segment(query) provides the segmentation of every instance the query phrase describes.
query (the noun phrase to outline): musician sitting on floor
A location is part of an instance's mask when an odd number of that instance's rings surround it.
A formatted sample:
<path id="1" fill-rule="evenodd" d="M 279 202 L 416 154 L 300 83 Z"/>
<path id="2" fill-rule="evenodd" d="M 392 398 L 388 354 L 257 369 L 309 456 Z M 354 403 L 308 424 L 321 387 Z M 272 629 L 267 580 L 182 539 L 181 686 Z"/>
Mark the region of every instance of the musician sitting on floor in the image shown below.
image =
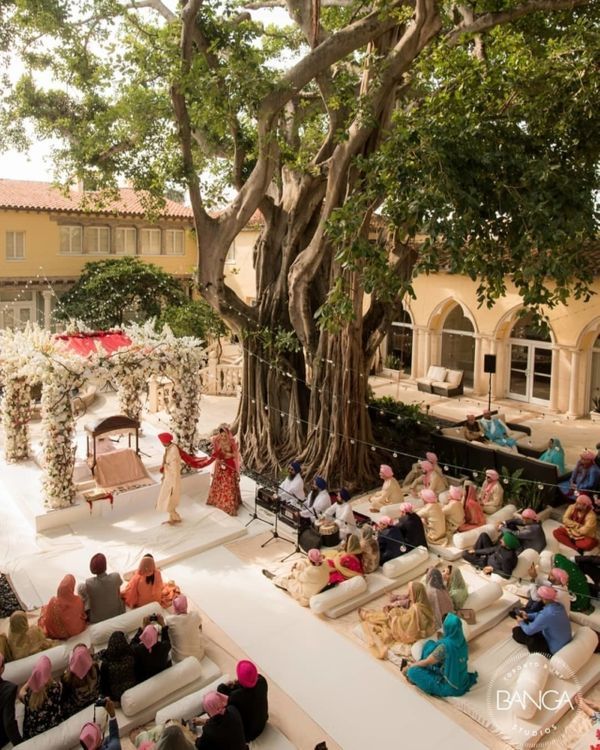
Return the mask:
<path id="1" fill-rule="evenodd" d="M 308 557 L 297 561 L 287 575 L 277 576 L 267 570 L 262 571 L 267 578 L 273 579 L 276 586 L 285 590 L 302 606 L 307 607 L 312 596 L 321 592 L 329 584 L 329 574 L 330 570 L 319 550 L 311 549 L 308 553 Z"/>
<path id="2" fill-rule="evenodd" d="M 335 502 L 323 514 L 323 519 L 334 521 L 339 528 L 340 536 L 343 539 L 351 533 L 357 533 L 357 528 L 353 511 L 349 502 L 350 498 L 350 494 L 347 489 L 341 488 L 335 495 Z"/>
<path id="3" fill-rule="evenodd" d="M 279 486 L 281 499 L 286 502 L 292 501 L 298 503 L 303 503 L 306 497 L 304 486 L 304 480 L 301 473 L 301 463 L 296 460 L 291 462 L 288 468 L 288 475 Z"/>
<path id="4" fill-rule="evenodd" d="M 327 481 L 322 477 L 316 476 L 313 480 L 310 492 L 303 504 L 303 509 L 300 514 L 304 517 L 313 520 L 320 518 L 331 505 L 331 498 L 327 488 Z"/>

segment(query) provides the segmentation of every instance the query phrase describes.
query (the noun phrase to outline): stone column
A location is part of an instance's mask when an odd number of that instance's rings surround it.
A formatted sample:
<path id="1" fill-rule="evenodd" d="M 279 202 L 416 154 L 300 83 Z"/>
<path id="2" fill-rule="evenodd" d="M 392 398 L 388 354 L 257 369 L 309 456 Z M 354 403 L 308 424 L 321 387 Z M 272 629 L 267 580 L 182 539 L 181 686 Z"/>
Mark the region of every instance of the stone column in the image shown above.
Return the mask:
<path id="1" fill-rule="evenodd" d="M 52 304 L 53 292 L 50 290 L 43 290 L 42 294 L 44 302 L 44 326 L 45 330 L 51 330 L 52 324 Z"/>
<path id="2" fill-rule="evenodd" d="M 578 350 L 574 350 L 571 355 L 571 374 L 569 390 L 569 395 L 568 416 L 575 417 L 581 416 L 581 410 L 579 405 L 580 399 L 580 386 L 579 379 L 580 381 L 581 360 L 582 352 Z"/>
<path id="3" fill-rule="evenodd" d="M 549 405 L 550 410 L 556 412 L 559 408 L 559 391 L 560 365 L 560 350 L 557 346 L 552 348 L 551 366 L 550 402 Z"/>

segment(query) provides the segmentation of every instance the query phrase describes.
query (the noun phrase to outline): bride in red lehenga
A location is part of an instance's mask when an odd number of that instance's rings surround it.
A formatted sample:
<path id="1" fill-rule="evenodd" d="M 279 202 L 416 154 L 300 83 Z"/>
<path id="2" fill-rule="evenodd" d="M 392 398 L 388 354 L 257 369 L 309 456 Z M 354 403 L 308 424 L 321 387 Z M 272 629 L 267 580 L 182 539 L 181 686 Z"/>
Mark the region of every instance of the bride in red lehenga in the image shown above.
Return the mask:
<path id="1" fill-rule="evenodd" d="M 240 474 L 241 458 L 237 443 L 228 425 L 224 423 L 219 426 L 218 433 L 212 438 L 212 452 L 210 457 L 202 460 L 198 469 L 216 462 L 206 505 L 212 505 L 233 516 L 237 515 L 238 508 L 241 504 L 240 482 Z"/>

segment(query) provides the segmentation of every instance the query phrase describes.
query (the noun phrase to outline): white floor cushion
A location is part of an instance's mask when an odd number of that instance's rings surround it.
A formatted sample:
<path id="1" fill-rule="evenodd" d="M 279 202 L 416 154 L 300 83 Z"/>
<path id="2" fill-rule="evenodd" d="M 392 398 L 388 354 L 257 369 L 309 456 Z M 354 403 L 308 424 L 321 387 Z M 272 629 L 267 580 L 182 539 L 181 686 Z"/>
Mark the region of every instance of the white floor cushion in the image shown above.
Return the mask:
<path id="1" fill-rule="evenodd" d="M 89 646 L 90 642 L 87 630 L 78 636 L 76 641 L 71 640 L 39 653 L 17 660 L 6 663 L 3 678 L 18 685 L 22 685 L 28 680 L 35 665 L 41 655 L 47 656 L 50 660 L 52 664 L 52 671 L 54 676 L 60 675 L 66 667 L 73 648 L 76 643 L 82 643 Z"/>
<path id="2" fill-rule="evenodd" d="M 598 638 L 596 633 L 591 628 L 583 626 L 577 629 L 571 642 L 554 654 L 550 660 L 550 666 L 552 670 L 558 677 L 568 680 L 573 678 L 587 662 L 591 659 L 598 644 Z"/>
<path id="3" fill-rule="evenodd" d="M 157 603 L 149 603 L 138 608 L 129 610 L 122 614 L 104 621 L 94 624 L 89 627 L 90 636 L 92 644 L 96 646 L 104 646 L 108 641 L 111 634 L 115 631 L 122 631 L 127 634 L 136 631 L 142 624 L 144 617 L 154 614 L 161 614 L 165 617 L 168 613 Z"/>
<path id="4" fill-rule="evenodd" d="M 89 706 L 55 727 L 16 746 L 21 750 L 71 750 L 74 748 L 81 748 L 79 738 L 82 728 L 85 723 L 93 721 L 93 706 Z"/>
<path id="5" fill-rule="evenodd" d="M 397 578 L 409 572 L 429 559 L 429 551 L 423 547 L 418 547 L 398 557 L 388 561 L 382 566 L 382 571 L 384 575 L 390 578 Z"/>
<path id="6" fill-rule="evenodd" d="M 483 533 L 487 533 L 494 543 L 499 537 L 499 532 L 495 524 L 491 523 L 486 524 L 477 528 L 462 532 L 458 532 L 453 535 L 452 543 L 454 547 L 458 548 L 462 551 L 474 548 L 478 538 Z"/>
<path id="7" fill-rule="evenodd" d="M 526 662 L 522 665 L 516 682 L 515 691 L 522 699 L 514 703 L 513 711 L 518 718 L 531 720 L 539 709 L 535 701 L 536 697 L 543 691 L 549 677 L 548 662 L 547 658 L 543 654 L 536 653 L 528 655 Z"/>
<path id="8" fill-rule="evenodd" d="M 123 694 L 121 702 L 121 709 L 126 716 L 130 717 L 141 712 L 149 706 L 157 702 L 157 698 L 166 697 L 186 684 L 193 683 L 202 676 L 202 668 L 200 662 L 194 657 L 190 656 L 160 673 L 128 690 Z"/>
<path id="9" fill-rule="evenodd" d="M 227 682 L 231 679 L 228 675 L 223 675 L 203 688 L 195 691 L 186 696 L 166 705 L 157 711 L 155 718 L 156 724 L 161 724 L 171 719 L 179 720 L 184 719 L 188 720 L 194 717 L 199 716 L 202 712 L 202 701 L 205 694 L 215 690 L 220 683 Z"/>
<path id="10" fill-rule="evenodd" d="M 315 595 L 310 600 L 310 607 L 316 614 L 321 614 L 332 607 L 354 597 L 367 589 L 367 582 L 363 576 L 356 576 L 337 585 L 333 588 Z"/>
<path id="11" fill-rule="evenodd" d="M 517 512 L 516 506 L 512 504 L 507 504 L 494 513 L 487 516 L 488 523 L 498 524 L 496 523 L 503 523 L 513 518 Z"/>
<path id="12" fill-rule="evenodd" d="M 268 723 L 260 736 L 253 741 L 249 743 L 250 750 L 295 750 L 295 746 L 290 742 L 280 730 Z"/>
<path id="13" fill-rule="evenodd" d="M 499 583 L 492 581 L 487 581 L 480 587 L 470 593 L 463 606 L 464 609 L 472 609 L 478 613 L 485 609 L 500 599 L 503 595 L 503 590 Z"/>
<path id="14" fill-rule="evenodd" d="M 524 549 L 518 556 L 518 562 L 512 574 L 513 579 L 525 579 L 530 580 L 529 571 L 533 563 L 537 565 L 539 558 L 539 554 L 536 550 L 530 549 Z"/>

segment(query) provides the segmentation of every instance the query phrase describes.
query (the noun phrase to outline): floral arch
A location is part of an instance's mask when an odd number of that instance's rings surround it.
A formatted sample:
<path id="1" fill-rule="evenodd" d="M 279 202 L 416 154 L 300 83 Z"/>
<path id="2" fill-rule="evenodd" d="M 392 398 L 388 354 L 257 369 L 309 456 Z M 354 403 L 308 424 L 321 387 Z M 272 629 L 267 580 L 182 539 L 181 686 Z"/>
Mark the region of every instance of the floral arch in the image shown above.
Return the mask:
<path id="1" fill-rule="evenodd" d="M 199 370 L 205 364 L 206 350 L 199 338 L 176 338 L 167 326 L 157 333 L 152 320 L 142 325 L 130 324 L 117 331 L 93 332 L 80 325 L 66 335 L 53 335 L 34 324 L 22 331 L 0 330 L 0 380 L 4 387 L 2 419 L 5 435 L 5 457 L 10 462 L 26 460 L 29 455 L 29 423 L 31 415 L 31 387 L 39 383 L 42 387 L 41 405 L 45 474 L 43 485 L 45 504 L 52 509 L 66 507 L 73 502 L 75 491 L 73 480 L 75 419 L 70 398 L 71 392 L 92 378 L 117 383 L 121 412 L 137 420 L 141 413 L 141 395 L 151 375 L 165 376 L 173 382 L 173 396 L 169 404 L 171 428 L 177 442 L 188 452 L 194 451 L 199 412 L 200 386 Z"/>

